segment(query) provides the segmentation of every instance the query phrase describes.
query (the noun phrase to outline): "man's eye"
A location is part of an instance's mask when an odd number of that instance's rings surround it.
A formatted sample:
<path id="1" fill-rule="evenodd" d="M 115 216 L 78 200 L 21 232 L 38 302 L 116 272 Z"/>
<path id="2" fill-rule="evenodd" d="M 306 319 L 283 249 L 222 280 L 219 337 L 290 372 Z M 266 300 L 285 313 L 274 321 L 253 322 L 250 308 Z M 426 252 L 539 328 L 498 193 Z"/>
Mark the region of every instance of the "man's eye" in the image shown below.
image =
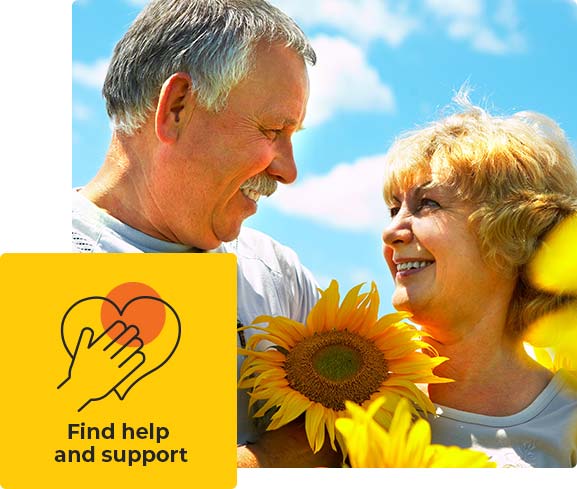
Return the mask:
<path id="1" fill-rule="evenodd" d="M 262 131 L 265 136 L 269 139 L 273 141 L 281 134 L 283 130 L 281 129 L 263 129 Z"/>

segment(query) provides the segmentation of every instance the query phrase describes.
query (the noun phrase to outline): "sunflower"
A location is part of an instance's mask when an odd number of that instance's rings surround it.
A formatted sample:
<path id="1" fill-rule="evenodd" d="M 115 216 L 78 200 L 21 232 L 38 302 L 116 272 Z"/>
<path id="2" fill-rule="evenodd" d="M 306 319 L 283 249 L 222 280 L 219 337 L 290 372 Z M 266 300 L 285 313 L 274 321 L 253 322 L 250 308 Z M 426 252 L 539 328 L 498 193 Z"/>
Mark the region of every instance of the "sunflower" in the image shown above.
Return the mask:
<path id="1" fill-rule="evenodd" d="M 559 294 L 567 293 L 572 294 L 577 294 L 577 253 L 574 245 L 577 240 L 577 214 L 565 219 L 549 233 L 528 266 L 529 276 L 532 282 L 537 288 Z"/>
<path id="2" fill-rule="evenodd" d="M 570 304 L 540 318 L 531 325 L 525 335 L 525 349 L 542 365 L 554 372 L 563 369 L 577 372 L 577 308 L 575 304 Z"/>
<path id="3" fill-rule="evenodd" d="M 414 420 L 407 399 L 401 399 L 398 403 L 388 430 L 386 430 L 375 421 L 374 417 L 385 401 L 382 397 L 369 404 L 366 410 L 351 402 L 346 403 L 347 411 L 350 418 L 341 418 L 336 421 L 336 428 L 342 435 L 347 448 L 350 465 L 354 468 L 493 468 L 497 465 L 490 461 L 486 454 L 472 450 L 431 444 L 431 432 L 429 423 L 423 419 Z"/>
<path id="4" fill-rule="evenodd" d="M 415 384 L 450 382 L 433 374 L 433 369 L 446 360 L 420 338 L 424 335 L 412 325 L 400 322 L 409 316 L 405 313 L 388 314 L 378 319 L 379 297 L 374 282 L 369 293 L 360 293 L 361 284 L 351 289 L 340 304 L 338 283 L 333 280 L 309 314 L 305 324 L 282 317 L 259 316 L 250 327 L 261 331 L 250 338 L 245 349 L 240 349 L 239 353 L 247 356 L 241 368 L 239 388 L 249 389 L 251 407 L 256 401 L 263 403 L 253 416 L 259 418 L 276 408 L 266 429 L 274 430 L 290 422 L 305 412 L 305 427 L 309 443 L 315 454 L 323 447 L 326 432 L 332 448 L 336 450 L 335 439 L 344 448 L 339 434 L 335 432 L 335 421 L 345 413 L 345 400 L 364 405 L 386 393 L 387 400 L 374 415 L 386 427 L 390 422 L 398 399 L 402 397 L 409 399 L 415 416 L 418 408 L 423 412 L 435 412 L 429 397 Z M 268 327 L 253 326 L 268 322 Z M 263 345 L 269 346 L 262 352 Z"/>
<path id="5" fill-rule="evenodd" d="M 577 253 L 575 249 L 575 242 L 577 238 L 577 214 L 564 220 L 548 234 L 528 266 L 528 275 L 533 285 L 537 288 L 552 293 L 575 298 L 564 306 L 540 318 L 530 326 L 524 338 L 526 350 L 540 363 L 552 371 L 556 371 L 562 368 L 571 371 L 577 371 Z"/>

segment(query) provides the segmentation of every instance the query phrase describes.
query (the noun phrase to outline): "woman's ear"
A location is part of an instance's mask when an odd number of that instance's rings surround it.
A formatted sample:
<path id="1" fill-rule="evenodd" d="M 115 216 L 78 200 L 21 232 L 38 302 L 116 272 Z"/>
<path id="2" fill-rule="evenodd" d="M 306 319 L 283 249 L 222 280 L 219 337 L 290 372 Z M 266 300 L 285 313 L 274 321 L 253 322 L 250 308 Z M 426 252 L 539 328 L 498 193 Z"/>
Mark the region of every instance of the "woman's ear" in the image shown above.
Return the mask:
<path id="1" fill-rule="evenodd" d="M 159 140 L 169 144 L 177 141 L 182 130 L 187 124 L 193 111 L 196 101 L 195 95 L 192 89 L 192 82 L 190 77 L 187 73 L 179 72 L 170 76 L 164 83 L 161 89 L 156 110 L 155 123 L 155 131 Z"/>

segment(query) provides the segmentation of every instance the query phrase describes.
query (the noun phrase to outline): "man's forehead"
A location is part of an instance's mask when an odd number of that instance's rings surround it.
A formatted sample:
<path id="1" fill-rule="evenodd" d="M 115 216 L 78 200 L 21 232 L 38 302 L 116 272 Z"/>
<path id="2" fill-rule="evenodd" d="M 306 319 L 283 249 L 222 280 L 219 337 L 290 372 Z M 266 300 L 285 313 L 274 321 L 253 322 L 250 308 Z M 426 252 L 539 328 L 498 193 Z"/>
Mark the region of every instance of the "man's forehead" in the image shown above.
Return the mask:
<path id="1" fill-rule="evenodd" d="M 296 106 L 289 103 L 275 102 L 273 97 L 269 103 L 262 104 L 258 107 L 252 107 L 255 109 L 253 114 L 256 120 L 260 123 L 273 126 L 276 128 L 292 128 L 294 131 L 301 130 L 303 126 L 303 116 Z"/>
<path id="2" fill-rule="evenodd" d="M 229 99 L 234 100 L 239 96 L 246 103 L 253 106 L 256 112 L 261 112 L 269 117 L 276 117 L 276 123 L 296 126 L 300 125 L 303 111 L 307 101 L 309 88 L 307 68 L 304 59 L 292 49 L 282 46 L 273 45 L 266 49 L 256 49 L 251 67 L 245 77 L 230 90 Z"/>

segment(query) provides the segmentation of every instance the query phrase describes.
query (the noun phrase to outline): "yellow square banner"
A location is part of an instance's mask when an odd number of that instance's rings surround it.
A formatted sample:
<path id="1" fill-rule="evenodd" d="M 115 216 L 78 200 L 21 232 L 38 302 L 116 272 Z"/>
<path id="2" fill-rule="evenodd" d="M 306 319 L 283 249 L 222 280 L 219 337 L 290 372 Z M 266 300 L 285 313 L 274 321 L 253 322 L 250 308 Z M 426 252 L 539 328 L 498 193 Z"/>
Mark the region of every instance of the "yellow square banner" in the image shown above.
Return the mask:
<path id="1" fill-rule="evenodd" d="M 230 489 L 236 485 L 236 258 L 229 254 L 7 254 L 0 257 L 0 485 L 3 489 L 76 488 L 196 488 Z"/>

